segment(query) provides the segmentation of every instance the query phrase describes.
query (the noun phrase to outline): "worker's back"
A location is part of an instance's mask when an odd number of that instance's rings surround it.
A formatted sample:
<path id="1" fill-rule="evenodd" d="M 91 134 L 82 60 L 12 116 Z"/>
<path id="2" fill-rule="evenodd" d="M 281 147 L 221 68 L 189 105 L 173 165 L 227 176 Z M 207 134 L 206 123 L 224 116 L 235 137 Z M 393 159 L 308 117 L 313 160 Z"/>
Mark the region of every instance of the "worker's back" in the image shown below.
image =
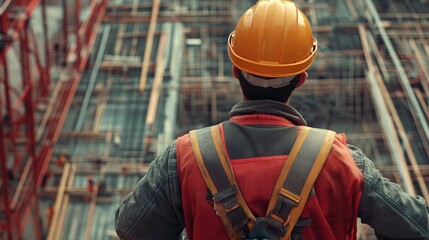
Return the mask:
<path id="1" fill-rule="evenodd" d="M 230 119 L 237 123 L 225 122 L 222 128 L 226 149 L 230 158 L 236 180 L 247 204 L 256 217 L 265 216 L 273 189 L 285 161 L 295 140 L 298 128 L 282 117 L 266 115 L 266 119 L 262 119 L 260 115 L 248 115 Z M 321 172 L 314 185 L 316 195 L 309 198 L 300 219 L 311 218 L 311 226 L 303 228 L 302 235 L 304 239 L 356 239 L 356 231 L 357 212 L 362 186 L 363 176 L 355 164 L 342 136 L 338 134 L 330 153 Z M 182 195 L 182 202 L 185 215 L 185 224 L 191 239 L 229 239 L 220 217 L 215 214 L 207 187 L 200 173 L 187 135 L 177 141 L 178 166 Z M 240 123 L 251 124 L 246 126 Z M 263 123 L 265 125 L 254 125 Z"/>

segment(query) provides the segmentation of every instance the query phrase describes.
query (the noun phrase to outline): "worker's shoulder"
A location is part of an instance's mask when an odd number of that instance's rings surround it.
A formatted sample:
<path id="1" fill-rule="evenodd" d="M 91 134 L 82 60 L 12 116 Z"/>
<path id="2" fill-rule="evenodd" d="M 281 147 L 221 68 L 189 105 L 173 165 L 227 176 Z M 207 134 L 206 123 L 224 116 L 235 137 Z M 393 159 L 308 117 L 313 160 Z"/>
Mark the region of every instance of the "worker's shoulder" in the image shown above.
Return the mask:
<path id="1" fill-rule="evenodd" d="M 196 132 L 201 133 L 206 132 L 210 132 L 210 130 L 212 127 L 216 127 L 221 125 L 222 123 L 218 124 L 216 124 L 208 126 L 197 126 L 196 128 L 189 130 L 187 130 L 178 134 L 179 135 L 176 140 L 177 142 L 182 141 L 186 139 L 189 139 L 189 134 L 192 132 Z"/>
<path id="2" fill-rule="evenodd" d="M 311 129 L 322 132 L 329 131 L 335 132 L 336 136 L 336 141 L 333 143 L 336 144 L 341 143 L 341 144 L 346 146 L 347 144 L 347 138 L 346 133 L 340 132 L 335 131 L 331 129 L 327 129 L 323 128 L 315 127 L 301 126 L 304 127 L 311 128 Z"/>

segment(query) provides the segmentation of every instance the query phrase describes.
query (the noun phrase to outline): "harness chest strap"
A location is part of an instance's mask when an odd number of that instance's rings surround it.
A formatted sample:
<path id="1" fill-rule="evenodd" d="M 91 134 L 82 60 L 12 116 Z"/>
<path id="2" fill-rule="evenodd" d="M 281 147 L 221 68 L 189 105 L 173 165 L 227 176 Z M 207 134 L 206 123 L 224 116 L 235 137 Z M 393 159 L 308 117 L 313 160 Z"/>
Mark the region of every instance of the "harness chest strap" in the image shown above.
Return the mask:
<path id="1" fill-rule="evenodd" d="M 303 127 L 289 155 L 274 189 L 265 219 L 268 225 L 277 231 L 276 235 L 283 236 L 282 239 L 288 239 L 301 213 L 315 181 L 326 159 L 335 137 L 335 132 Z M 215 206 L 231 239 L 240 239 L 245 237 L 245 233 L 253 228 L 256 219 L 245 202 L 235 180 L 230 162 L 223 150 L 218 124 L 209 128 L 191 131 L 190 136 L 193 150 L 204 179 L 213 196 Z"/>

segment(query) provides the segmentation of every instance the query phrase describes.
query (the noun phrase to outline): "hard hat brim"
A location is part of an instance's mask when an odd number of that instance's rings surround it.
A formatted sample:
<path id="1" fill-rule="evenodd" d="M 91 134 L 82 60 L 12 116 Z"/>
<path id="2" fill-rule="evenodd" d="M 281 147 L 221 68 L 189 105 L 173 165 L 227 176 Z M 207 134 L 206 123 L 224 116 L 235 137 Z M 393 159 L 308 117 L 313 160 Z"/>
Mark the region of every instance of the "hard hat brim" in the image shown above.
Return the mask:
<path id="1" fill-rule="evenodd" d="M 235 31 L 232 31 L 228 38 L 228 54 L 233 64 L 240 69 L 252 74 L 265 77 L 280 77 L 293 76 L 303 72 L 307 70 L 311 66 L 315 59 L 317 54 L 318 46 L 317 41 L 313 36 L 313 46 L 309 55 L 305 58 L 299 61 L 292 63 L 283 64 L 276 62 L 268 62 L 256 61 L 243 57 L 238 53 L 233 50 L 232 41 Z"/>

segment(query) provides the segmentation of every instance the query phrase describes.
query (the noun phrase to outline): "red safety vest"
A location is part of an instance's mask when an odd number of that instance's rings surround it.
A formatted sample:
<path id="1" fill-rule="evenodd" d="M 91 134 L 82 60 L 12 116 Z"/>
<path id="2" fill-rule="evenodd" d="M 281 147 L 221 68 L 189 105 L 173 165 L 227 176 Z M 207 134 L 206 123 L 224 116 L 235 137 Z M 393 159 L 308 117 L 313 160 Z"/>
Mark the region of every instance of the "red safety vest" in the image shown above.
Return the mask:
<path id="1" fill-rule="evenodd" d="M 314 185 L 316 194 L 309 198 L 300 218 L 312 218 L 311 226 L 304 228 L 302 235 L 303 239 L 356 239 L 357 211 L 363 187 L 363 176 L 355 164 L 346 144 L 345 135 L 338 134 L 330 153 Z M 178 139 L 176 147 L 178 173 L 182 196 L 182 202 L 185 220 L 185 225 L 189 239 L 229 239 L 220 217 L 213 211 L 213 204 L 207 200 L 208 189 L 201 175 L 188 134 Z M 265 157 L 249 158 L 231 161 L 236 180 L 244 199 L 255 216 L 264 216 L 274 187 L 287 156 L 269 156 Z M 295 126 L 285 118 L 263 114 L 256 114 L 233 117 L 230 121 L 239 124 L 251 125 L 256 124 L 284 126 Z M 224 148 L 226 152 L 225 142 L 223 138 Z"/>

